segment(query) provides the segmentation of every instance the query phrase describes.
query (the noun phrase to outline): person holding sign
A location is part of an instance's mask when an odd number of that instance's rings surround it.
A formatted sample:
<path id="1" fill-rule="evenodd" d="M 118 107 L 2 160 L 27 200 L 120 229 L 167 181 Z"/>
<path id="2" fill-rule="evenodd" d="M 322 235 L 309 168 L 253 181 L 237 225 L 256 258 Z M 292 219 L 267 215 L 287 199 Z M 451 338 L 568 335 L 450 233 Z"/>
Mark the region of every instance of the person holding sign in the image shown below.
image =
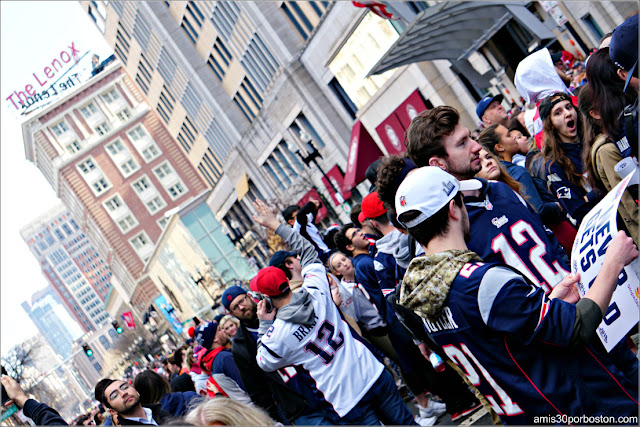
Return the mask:
<path id="1" fill-rule="evenodd" d="M 600 271 L 588 292 L 580 299 L 576 285 L 580 275 L 568 275 L 548 294 L 511 267 L 495 262 L 485 262 L 466 247 L 470 237 L 469 217 L 461 194 L 479 185 L 477 180 L 460 181 L 438 167 L 426 166 L 409 173 L 399 186 L 395 198 L 397 218 L 421 245 L 426 255 L 413 259 L 406 272 L 400 292 L 399 303 L 422 317 L 434 340 L 465 373 L 487 399 L 505 424 L 566 423 L 567 417 L 636 416 L 638 409 L 638 389 L 608 357 L 595 352 L 589 344 L 608 306 L 621 270 L 639 255 L 631 238 L 620 232 L 609 245 Z"/>

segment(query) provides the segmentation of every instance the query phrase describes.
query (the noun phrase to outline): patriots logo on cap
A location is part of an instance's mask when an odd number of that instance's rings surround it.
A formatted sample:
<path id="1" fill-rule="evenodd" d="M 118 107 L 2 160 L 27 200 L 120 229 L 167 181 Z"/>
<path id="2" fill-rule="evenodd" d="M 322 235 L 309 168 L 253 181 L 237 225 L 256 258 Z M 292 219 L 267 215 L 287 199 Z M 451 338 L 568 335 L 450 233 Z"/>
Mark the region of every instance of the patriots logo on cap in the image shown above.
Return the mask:
<path id="1" fill-rule="evenodd" d="M 407 202 L 406 203 L 406 199 L 404 195 L 402 195 L 399 199 L 400 205 L 402 206 L 406 206 Z"/>
<path id="2" fill-rule="evenodd" d="M 233 298 L 230 294 L 229 296 L 228 294 L 227 299 L 230 303 L 231 302 Z"/>

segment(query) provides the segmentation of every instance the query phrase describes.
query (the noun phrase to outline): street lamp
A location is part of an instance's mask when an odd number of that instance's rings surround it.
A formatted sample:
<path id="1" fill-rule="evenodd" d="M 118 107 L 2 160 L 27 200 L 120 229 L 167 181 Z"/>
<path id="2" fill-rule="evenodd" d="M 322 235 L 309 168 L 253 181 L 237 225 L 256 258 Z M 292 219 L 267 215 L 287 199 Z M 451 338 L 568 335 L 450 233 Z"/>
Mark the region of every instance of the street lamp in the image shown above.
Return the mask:
<path id="1" fill-rule="evenodd" d="M 206 285 L 206 281 L 199 269 L 195 269 L 198 274 L 198 278 L 193 277 L 195 276 L 190 276 L 192 281 L 197 285 L 201 285 L 213 301 L 215 302 L 215 299 L 208 289 Z"/>
<path id="2" fill-rule="evenodd" d="M 340 192 L 326 174 L 317 161 L 317 157 L 322 158 L 322 156 L 315 146 L 311 137 L 301 128 L 299 132 L 299 137 L 306 146 L 311 148 L 314 150 L 306 155 L 306 156 L 302 154 L 299 148 L 292 141 L 287 141 L 287 147 L 290 152 L 295 152 L 308 167 L 310 163 L 314 164 L 334 191 L 335 196 L 339 203 L 343 203 L 344 199 Z M 336 218 L 339 218 L 333 208 L 319 191 L 318 192 L 324 203 Z"/>

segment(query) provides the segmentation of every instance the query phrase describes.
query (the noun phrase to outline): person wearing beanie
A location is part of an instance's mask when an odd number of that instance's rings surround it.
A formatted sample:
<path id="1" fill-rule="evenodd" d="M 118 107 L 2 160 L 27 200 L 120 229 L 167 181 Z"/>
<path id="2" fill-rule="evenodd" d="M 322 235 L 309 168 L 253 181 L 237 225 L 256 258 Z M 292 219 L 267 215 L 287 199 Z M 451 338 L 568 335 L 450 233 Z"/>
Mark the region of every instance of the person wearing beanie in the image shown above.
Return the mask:
<path id="1" fill-rule="evenodd" d="M 219 327 L 217 322 L 213 321 L 198 326 L 196 330 L 196 341 L 206 351 L 198 353 L 197 363 L 204 372 L 209 373 L 210 377 L 207 387 L 207 391 L 214 388 L 223 392 L 224 395 L 244 403 L 250 403 L 251 401 L 245 389 L 232 353 L 230 349 L 230 340 L 227 334 Z"/>
<path id="2" fill-rule="evenodd" d="M 262 369 L 269 372 L 291 365 L 299 366 L 308 372 L 313 379 L 320 396 L 327 402 L 326 416 L 335 423 L 370 425 L 381 423 L 399 425 L 416 425 L 414 418 L 400 396 L 391 375 L 364 344 L 354 337 L 348 324 L 341 317 L 337 307 L 333 302 L 329 282 L 324 265 L 317 256 L 305 256 L 301 261 L 303 281 L 302 291 L 291 293 L 288 279 L 282 270 L 272 266 L 261 269 L 258 273 L 255 284 L 259 292 L 270 300 L 271 308 L 264 299 L 257 303 L 257 313 L 260 320 L 257 362 Z M 303 238 L 278 221 L 264 202 L 258 200 L 253 204 L 259 215 L 253 217 L 257 223 L 273 230 L 296 250 L 302 252 L 304 245 L 308 244 Z"/>

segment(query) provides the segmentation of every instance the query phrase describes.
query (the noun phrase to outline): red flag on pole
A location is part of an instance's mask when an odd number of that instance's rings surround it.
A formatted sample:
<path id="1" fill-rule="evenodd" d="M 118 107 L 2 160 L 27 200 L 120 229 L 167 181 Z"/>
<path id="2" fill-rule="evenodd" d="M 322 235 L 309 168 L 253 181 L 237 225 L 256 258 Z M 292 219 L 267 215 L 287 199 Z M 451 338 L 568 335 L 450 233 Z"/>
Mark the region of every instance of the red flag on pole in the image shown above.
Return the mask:
<path id="1" fill-rule="evenodd" d="M 135 322 L 131 311 L 127 311 L 129 312 L 122 313 L 121 316 L 122 318 L 125 322 L 126 326 L 130 329 L 134 329 L 135 327 Z"/>
<path id="2" fill-rule="evenodd" d="M 370 10 L 371 12 L 384 19 L 399 19 L 395 17 L 394 18 L 393 14 L 387 11 L 387 5 L 381 2 L 375 1 L 368 1 L 362 0 L 364 1 L 352 1 L 352 3 L 355 7 L 366 8 Z"/>

